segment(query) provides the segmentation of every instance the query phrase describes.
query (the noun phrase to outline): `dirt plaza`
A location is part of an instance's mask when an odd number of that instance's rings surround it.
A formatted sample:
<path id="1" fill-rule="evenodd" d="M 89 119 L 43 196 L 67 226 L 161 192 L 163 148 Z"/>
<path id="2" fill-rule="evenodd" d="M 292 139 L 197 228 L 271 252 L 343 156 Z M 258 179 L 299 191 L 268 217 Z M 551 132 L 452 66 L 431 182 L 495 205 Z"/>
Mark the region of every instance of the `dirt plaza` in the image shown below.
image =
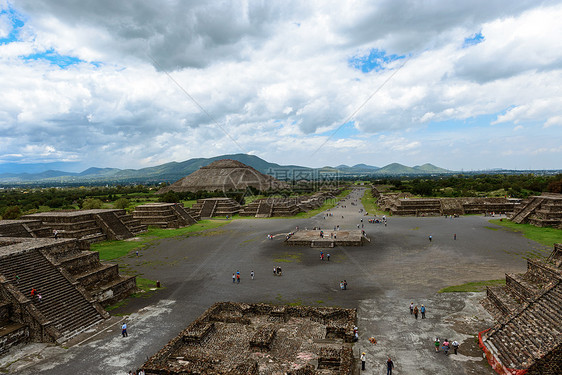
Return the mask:
<path id="1" fill-rule="evenodd" d="M 141 252 L 139 256 L 124 257 L 119 265 L 136 271 L 144 278 L 161 281 L 163 288 L 147 298 L 137 298 L 113 312 L 113 318 L 103 326 L 77 338 L 66 347 L 33 344 L 4 356 L 0 366 L 9 373 L 32 374 L 73 374 L 83 372 L 98 374 L 125 374 L 141 365 L 212 304 L 223 301 L 358 308 L 359 341 L 354 347 L 355 359 L 366 351 L 368 368 L 363 373 L 382 373 L 388 355 L 393 358 L 396 374 L 420 373 L 493 374 L 474 341 L 474 335 L 493 324 L 492 319 L 479 304 L 482 293 L 436 293 L 443 287 L 481 280 L 502 279 L 506 272 L 521 272 L 526 269 L 525 256 L 548 253 L 551 249 L 490 223 L 484 216 L 466 216 L 452 219 L 441 217 L 387 217 L 387 225 L 367 223 L 370 217 L 360 212 L 363 189 L 356 189 L 329 216 L 322 213 L 310 219 L 240 219 L 197 236 L 162 240 Z M 318 228 L 330 230 L 339 225 L 342 231 L 354 230 L 361 224 L 371 241 L 355 247 L 336 246 L 330 249 L 330 261 L 320 259 L 320 249 L 307 246 L 288 246 L 284 243 L 286 234 L 298 228 Z M 433 350 L 433 339 L 437 337 L 460 341 L 459 355 L 446 356 Z M 411 302 L 427 306 L 427 318 L 415 320 L 407 308 Z M 122 321 L 128 321 L 129 337 L 122 338 L 119 330 Z M 273 276 L 271 270 L 276 266 L 283 267 L 283 276 Z M 232 283 L 232 273 L 241 273 L 241 283 Z M 347 280 L 347 290 L 340 290 L 339 283 Z M 377 339 L 377 345 L 368 342 L 371 336 Z M 250 279 L 250 271 L 255 272 L 255 280 Z"/>

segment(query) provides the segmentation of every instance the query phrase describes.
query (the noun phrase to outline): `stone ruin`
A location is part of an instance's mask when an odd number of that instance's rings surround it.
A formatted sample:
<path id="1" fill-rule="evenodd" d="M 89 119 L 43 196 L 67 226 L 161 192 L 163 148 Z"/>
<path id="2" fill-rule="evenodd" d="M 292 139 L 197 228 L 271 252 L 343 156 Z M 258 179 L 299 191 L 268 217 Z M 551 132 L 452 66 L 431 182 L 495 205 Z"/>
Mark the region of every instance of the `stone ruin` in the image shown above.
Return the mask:
<path id="1" fill-rule="evenodd" d="M 185 208 L 182 203 L 149 203 L 137 206 L 136 206 L 132 214 L 133 218 L 139 221 L 142 225 L 149 226 L 156 226 L 162 228 L 176 228 L 183 227 L 194 224 L 201 218 L 197 213 Z"/>
<path id="2" fill-rule="evenodd" d="M 500 197 L 489 197 L 491 198 L 477 197 L 445 198 L 411 198 L 408 194 L 400 193 L 382 194 L 373 185 L 372 190 L 373 197 L 377 198 L 377 204 L 382 210 L 389 211 L 391 215 L 414 216 L 433 216 L 474 214 L 505 213 L 511 213 L 515 211 L 519 204 L 519 200 Z"/>
<path id="3" fill-rule="evenodd" d="M 2 236 L 0 240 L 0 328 L 0 352 L 6 351 L 11 346 L 24 342 L 63 342 L 108 318 L 109 314 L 102 307 L 116 302 L 136 291 L 136 280 L 134 276 L 121 276 L 117 265 L 101 263 L 97 252 L 89 251 L 89 243 L 72 238 L 58 238 L 8 237 Z M 32 289 L 41 295 L 41 299 L 30 294 Z"/>
<path id="4" fill-rule="evenodd" d="M 272 374 L 276 373 L 292 375 L 345 374 L 353 375 L 356 363 L 352 351 L 353 329 L 357 321 L 357 313 L 355 309 L 320 307 L 298 307 L 263 304 L 251 304 L 225 302 L 214 304 L 197 319 L 142 366 L 146 374 L 206 374 L 210 375 L 227 374 L 231 375 L 248 374 Z"/>
<path id="5" fill-rule="evenodd" d="M 336 189 L 331 191 L 318 192 L 310 196 L 299 196 L 278 198 L 274 197 L 259 199 L 255 200 L 242 208 L 240 212 L 240 216 L 252 216 L 257 218 L 278 217 L 284 217 L 293 216 L 301 212 L 306 212 L 321 207 L 326 200 L 335 198 L 341 191 Z"/>
<path id="6" fill-rule="evenodd" d="M 290 189 L 290 187 L 287 183 L 280 181 L 269 175 L 266 175 L 247 165 L 235 160 L 227 159 L 221 159 L 201 168 L 189 175 L 159 190 L 156 194 L 164 194 L 171 191 L 176 192 L 219 191 L 225 192 L 232 191 L 245 191 L 250 187 L 261 191 Z"/>
<path id="7" fill-rule="evenodd" d="M 321 230 L 302 230 L 302 229 L 288 235 L 285 241 L 285 245 L 298 246 L 303 246 L 315 248 L 332 248 L 338 246 L 363 246 L 363 244 L 371 241 L 367 236 L 362 233 L 362 230 L 339 230 L 335 231 L 331 230 L 326 230 L 322 231 L 323 236 L 320 235 Z"/>
<path id="8" fill-rule="evenodd" d="M 199 199 L 191 208 L 191 212 L 193 212 L 194 216 L 201 218 L 224 217 L 228 216 L 231 217 L 239 213 L 241 208 L 238 202 L 231 198 L 209 198 L 205 199 Z"/>
<path id="9" fill-rule="evenodd" d="M 538 196 L 532 196 L 524 200 L 522 203 L 512 215 L 511 220 L 516 223 L 528 223 L 540 227 L 552 227 L 562 229 L 562 194 L 557 194 L 551 193 Z"/>
<path id="10" fill-rule="evenodd" d="M 13 227 L 20 225 L 19 234 L 24 237 L 45 237 L 52 236 L 55 229 L 58 233 L 58 237 L 63 238 L 73 238 L 90 243 L 99 242 L 106 240 L 121 240 L 131 238 L 138 234 L 146 231 L 147 227 L 131 215 L 127 214 L 125 210 L 119 209 L 94 209 L 90 210 L 55 211 L 32 214 L 21 217 L 26 222 L 15 223 L 19 221 L 5 221 L 6 223 L 11 222 Z M 15 230 L 7 227 L 0 226 L 0 236 L 10 235 L 7 231 Z M 38 231 L 35 229 L 38 224 L 42 230 Z M 38 222 L 33 224 L 29 224 L 32 221 Z"/>
<path id="11" fill-rule="evenodd" d="M 481 303 L 497 319 L 497 325 L 479 334 L 479 343 L 488 361 L 498 374 L 554 375 L 562 373 L 562 244 L 555 244 L 553 252 L 546 261 L 527 259 L 527 272 L 523 274 L 506 274 L 506 286 L 487 287 L 487 296 Z"/>

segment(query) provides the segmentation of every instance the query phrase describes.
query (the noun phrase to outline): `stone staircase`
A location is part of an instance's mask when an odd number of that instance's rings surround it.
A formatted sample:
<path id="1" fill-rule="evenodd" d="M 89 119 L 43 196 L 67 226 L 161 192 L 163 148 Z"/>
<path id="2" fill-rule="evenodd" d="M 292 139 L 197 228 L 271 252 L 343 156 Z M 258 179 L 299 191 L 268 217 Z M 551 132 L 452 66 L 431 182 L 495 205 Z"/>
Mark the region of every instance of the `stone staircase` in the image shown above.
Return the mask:
<path id="1" fill-rule="evenodd" d="M 116 211 L 115 213 L 121 222 L 126 226 L 130 233 L 136 236 L 141 233 L 147 232 L 147 225 L 142 224 L 139 220 L 134 218 L 132 214 L 127 214 L 124 210 L 122 211 Z"/>
<path id="2" fill-rule="evenodd" d="M 175 212 L 177 216 L 181 217 L 188 225 L 192 225 L 196 223 L 198 223 L 197 222 L 184 207 L 183 205 L 179 204 L 180 205 L 176 205 L 172 206 L 173 211 Z"/>
<path id="3" fill-rule="evenodd" d="M 519 224 L 524 222 L 527 218 L 544 200 L 540 197 L 531 197 L 528 202 L 524 202 L 520 205 L 523 206 L 517 211 L 514 214 L 511 218 L 511 221 Z"/>
<path id="4" fill-rule="evenodd" d="M 506 274 L 506 285 L 502 287 L 487 287 L 487 296 L 482 304 L 497 318 L 498 324 L 482 335 L 482 341 L 483 349 L 493 357 L 487 359 L 494 367 L 498 373 L 508 373 L 497 370 L 504 368 L 520 370 L 535 368 L 541 368 L 547 361 L 552 369 L 552 353 L 560 353 L 562 346 L 562 244 L 555 244 L 553 251 L 546 261 L 527 259 L 527 271 L 523 274 Z M 558 369 L 562 370 L 562 357 L 558 356 Z M 558 374 L 558 372 L 544 372 L 537 370 L 536 374 Z"/>
<path id="5" fill-rule="evenodd" d="M 201 208 L 200 213 L 200 217 L 203 218 L 211 218 L 215 210 L 217 203 L 217 201 L 213 200 L 209 200 L 205 199 Z"/>
<path id="6" fill-rule="evenodd" d="M 133 217 L 144 225 L 156 226 L 162 228 L 175 228 L 184 227 L 196 223 L 196 221 L 185 209 L 181 204 L 173 203 L 149 203 L 135 207 L 133 214 Z"/>
<path id="7" fill-rule="evenodd" d="M 61 342 L 66 340 L 94 325 L 103 321 L 105 312 L 85 291 L 80 288 L 79 284 L 69 278 L 60 269 L 56 267 L 37 249 L 33 249 L 5 256 L 0 258 L 0 273 L 22 295 L 30 299 L 32 304 L 53 326 L 60 333 L 60 337 L 52 338 Z M 32 298 L 29 293 L 34 287 L 43 297 L 41 303 L 36 297 Z M 16 275 L 20 278 L 17 282 Z"/>
<path id="8" fill-rule="evenodd" d="M 48 227 L 44 227 L 40 220 L 0 220 L 0 237 L 16 237 L 33 238 L 48 237 L 52 236 L 52 229 Z"/>
<path id="9" fill-rule="evenodd" d="M 134 237 L 133 233 L 130 232 L 128 228 L 112 210 L 107 212 L 103 212 L 93 215 L 97 225 L 102 228 L 102 231 L 107 235 L 109 239 L 114 240 L 122 240 Z"/>
<path id="10" fill-rule="evenodd" d="M 264 218 L 271 217 L 271 216 L 273 209 L 274 204 L 270 204 L 264 200 L 263 200 L 259 202 L 259 204 L 255 217 L 258 218 Z"/>

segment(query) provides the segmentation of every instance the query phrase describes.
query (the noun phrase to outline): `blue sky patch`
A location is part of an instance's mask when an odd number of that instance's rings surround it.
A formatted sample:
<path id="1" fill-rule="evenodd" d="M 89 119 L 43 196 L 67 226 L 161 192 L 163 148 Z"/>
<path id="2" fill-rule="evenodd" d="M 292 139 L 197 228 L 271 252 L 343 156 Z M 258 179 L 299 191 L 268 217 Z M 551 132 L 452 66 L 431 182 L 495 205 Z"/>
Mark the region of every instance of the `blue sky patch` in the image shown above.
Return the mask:
<path id="1" fill-rule="evenodd" d="M 24 60 L 44 60 L 54 65 L 56 65 L 62 68 L 65 68 L 71 65 L 79 64 L 85 62 L 77 57 L 61 55 L 52 49 L 51 49 L 44 52 L 40 53 L 33 54 L 23 57 Z"/>
<path id="2" fill-rule="evenodd" d="M 478 44 L 484 41 L 485 39 L 481 32 L 479 32 L 469 37 L 464 39 L 463 48 Z"/>
<path id="3" fill-rule="evenodd" d="M 377 71 L 384 70 L 386 65 L 393 61 L 405 58 L 405 55 L 397 55 L 395 54 L 387 55 L 386 51 L 373 48 L 375 49 L 371 49 L 368 55 L 358 56 L 354 56 L 348 59 L 349 65 L 354 68 L 360 70 L 365 73 L 367 73 L 373 70 Z"/>
<path id="4" fill-rule="evenodd" d="M 0 16 L 4 17 L 7 15 L 11 22 L 12 27 L 8 36 L 4 38 L 0 38 L 0 45 L 7 44 L 18 40 L 19 31 L 24 25 L 24 17 L 20 14 L 15 11 L 11 8 L 6 9 L 8 10 L 0 10 Z"/>

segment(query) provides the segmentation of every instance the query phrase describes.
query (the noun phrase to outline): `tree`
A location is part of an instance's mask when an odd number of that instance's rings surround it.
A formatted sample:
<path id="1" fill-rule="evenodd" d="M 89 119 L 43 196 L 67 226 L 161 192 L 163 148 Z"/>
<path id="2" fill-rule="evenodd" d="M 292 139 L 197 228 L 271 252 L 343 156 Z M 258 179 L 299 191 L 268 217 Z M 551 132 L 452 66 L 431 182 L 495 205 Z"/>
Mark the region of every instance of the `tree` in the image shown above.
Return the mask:
<path id="1" fill-rule="evenodd" d="M 19 207 L 20 206 L 9 206 L 11 207 L 7 207 L 3 215 L 3 219 L 9 220 L 18 219 L 21 215 L 21 211 Z"/>
<path id="2" fill-rule="evenodd" d="M 548 192 L 555 193 L 562 193 L 562 179 L 559 180 L 550 182 L 547 187 L 546 189 Z"/>
<path id="3" fill-rule="evenodd" d="M 88 198 L 83 201 L 82 206 L 83 209 L 101 209 L 103 204 L 101 200 L 93 198 Z"/>
<path id="4" fill-rule="evenodd" d="M 130 204 L 128 199 L 126 198 L 118 198 L 114 203 L 114 207 L 120 209 L 126 209 L 129 205 Z"/>
<path id="5" fill-rule="evenodd" d="M 176 203 L 179 202 L 179 198 L 177 194 L 175 192 L 171 191 L 169 191 L 161 197 L 159 198 L 160 202 L 172 203 Z"/>

